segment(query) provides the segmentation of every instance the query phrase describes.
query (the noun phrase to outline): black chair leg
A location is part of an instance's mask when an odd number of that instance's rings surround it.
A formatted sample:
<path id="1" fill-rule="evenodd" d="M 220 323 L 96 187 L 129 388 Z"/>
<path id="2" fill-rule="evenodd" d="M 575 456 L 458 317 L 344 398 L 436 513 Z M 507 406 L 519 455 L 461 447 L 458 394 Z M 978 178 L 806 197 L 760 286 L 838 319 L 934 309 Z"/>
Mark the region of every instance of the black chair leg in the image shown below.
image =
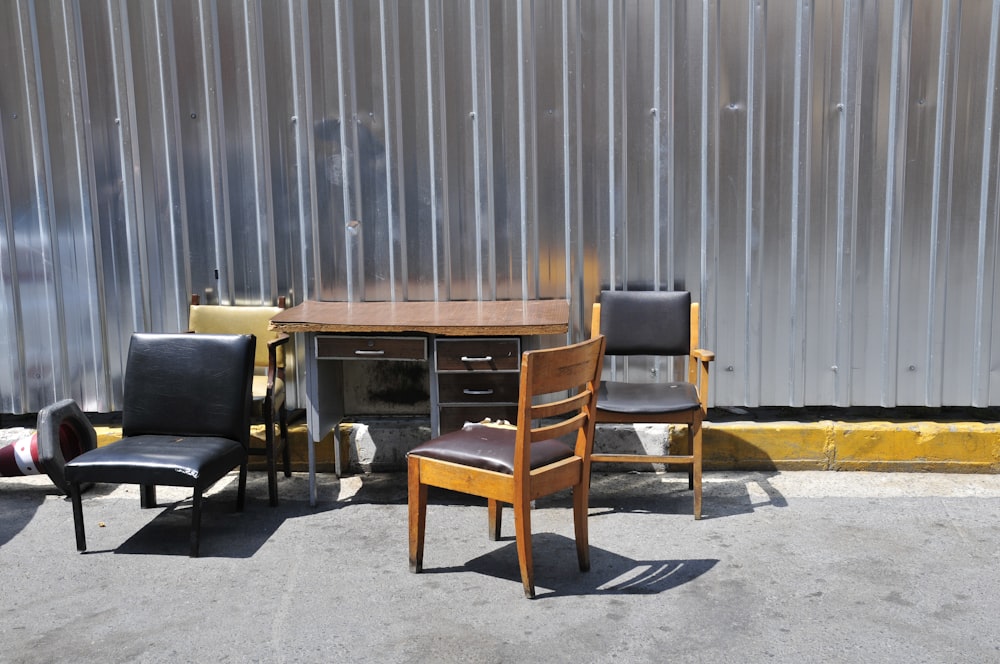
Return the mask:
<path id="1" fill-rule="evenodd" d="M 140 502 L 141 508 L 152 508 L 156 507 L 156 485 L 140 485 Z"/>
<path id="2" fill-rule="evenodd" d="M 190 543 L 190 557 L 194 558 L 199 556 L 201 516 L 203 499 L 202 491 L 200 487 L 195 487 L 193 495 L 193 502 L 191 522 Z"/>
<path id="3" fill-rule="evenodd" d="M 77 550 L 81 552 L 86 551 L 85 531 L 83 519 L 82 508 L 81 488 L 79 482 L 71 482 L 69 485 L 72 504 Z"/>
<path id="4" fill-rule="evenodd" d="M 247 472 L 248 462 L 245 460 L 240 466 L 238 483 L 237 506 L 237 511 L 243 511 L 245 502 Z"/>
<path id="5" fill-rule="evenodd" d="M 284 470 L 285 477 L 291 477 L 290 451 L 288 437 L 288 431 L 287 410 L 283 404 L 279 412 L 280 432 L 282 443 L 282 450 Z"/>
<path id="6" fill-rule="evenodd" d="M 267 468 L 269 503 L 272 507 L 278 505 L 276 460 L 274 428 L 273 414 L 265 414 L 265 455 Z"/>

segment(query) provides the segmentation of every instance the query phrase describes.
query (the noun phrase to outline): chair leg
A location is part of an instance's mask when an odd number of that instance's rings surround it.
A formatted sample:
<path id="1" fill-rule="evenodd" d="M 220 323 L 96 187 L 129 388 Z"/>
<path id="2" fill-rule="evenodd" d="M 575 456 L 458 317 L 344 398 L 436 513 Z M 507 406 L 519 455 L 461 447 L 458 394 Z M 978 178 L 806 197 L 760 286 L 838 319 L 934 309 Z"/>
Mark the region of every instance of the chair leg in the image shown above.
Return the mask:
<path id="1" fill-rule="evenodd" d="M 589 490 L 586 477 L 582 482 L 573 487 L 573 510 L 575 535 L 579 566 L 581 571 L 588 571 L 590 567 L 588 519 L 589 502 L 588 498 Z"/>
<path id="2" fill-rule="evenodd" d="M 157 506 L 156 495 L 156 485 L 140 485 L 140 502 L 141 508 L 154 508 Z"/>
<path id="3" fill-rule="evenodd" d="M 411 572 L 419 574 L 422 570 L 427 501 L 428 487 L 420 482 L 420 462 L 418 457 L 409 457 L 408 462 L 408 512 L 409 534 L 409 564 Z"/>
<path id="4" fill-rule="evenodd" d="M 202 488 L 195 486 L 193 496 L 193 503 L 191 520 L 190 543 L 190 557 L 195 558 L 199 556 L 201 516 L 203 500 Z"/>
<path id="5" fill-rule="evenodd" d="M 531 523 L 530 515 L 531 503 L 525 496 L 519 496 L 515 498 L 514 509 L 514 514 L 516 541 L 520 570 L 525 596 L 530 599 L 535 598 L 535 593 L 532 550 Z"/>
<path id="6" fill-rule="evenodd" d="M 272 507 L 278 505 L 277 483 L 274 426 L 273 412 L 265 412 L 264 416 L 265 424 L 265 455 L 267 468 L 269 503 Z"/>
<path id="7" fill-rule="evenodd" d="M 248 464 L 248 460 L 244 459 L 239 471 L 237 501 L 237 511 L 243 511 L 245 503 L 246 487 Z"/>
<path id="8" fill-rule="evenodd" d="M 283 403 L 279 413 L 279 421 L 280 433 L 282 444 L 282 452 L 283 468 L 285 477 L 291 477 L 291 473 L 290 452 L 288 436 L 288 426 L 287 409 Z"/>
<path id="9" fill-rule="evenodd" d="M 687 448 L 692 456 L 694 455 L 694 436 L 693 431 L 694 425 L 692 424 L 686 427 L 688 442 L 688 446 Z M 694 487 L 694 463 L 688 466 L 688 489 L 693 491 Z"/>
<path id="10" fill-rule="evenodd" d="M 693 499 L 694 505 L 694 519 L 701 519 L 702 515 L 702 430 L 700 418 L 691 425 L 693 431 L 693 437 L 692 450 L 693 460 L 691 472 L 692 476 Z"/>
<path id="11" fill-rule="evenodd" d="M 502 504 L 498 501 L 494 499 L 488 499 L 489 537 L 491 541 L 499 541 L 501 537 Z"/>
<path id="12" fill-rule="evenodd" d="M 81 552 L 86 551 L 85 531 L 82 510 L 81 488 L 79 482 L 71 482 L 69 485 L 72 504 L 77 550 Z"/>

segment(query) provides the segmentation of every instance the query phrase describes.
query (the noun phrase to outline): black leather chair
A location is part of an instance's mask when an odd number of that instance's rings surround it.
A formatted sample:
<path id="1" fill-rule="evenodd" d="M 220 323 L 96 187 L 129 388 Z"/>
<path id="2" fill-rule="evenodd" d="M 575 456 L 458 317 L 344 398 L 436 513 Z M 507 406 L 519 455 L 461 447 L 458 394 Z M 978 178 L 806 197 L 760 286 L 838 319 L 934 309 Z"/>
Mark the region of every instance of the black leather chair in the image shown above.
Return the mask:
<path id="1" fill-rule="evenodd" d="M 244 508 L 251 408 L 251 382 L 256 341 L 254 335 L 134 334 L 131 340 L 124 379 L 122 439 L 85 453 L 66 463 L 64 473 L 70 489 L 78 551 L 86 551 L 80 484 L 93 482 L 139 484 L 141 507 L 155 507 L 155 485 L 192 487 L 193 491 L 190 556 L 198 557 L 203 492 L 233 469 L 239 467 L 237 511 Z"/>
<path id="2" fill-rule="evenodd" d="M 707 397 L 709 385 L 709 363 L 714 360 L 714 352 L 699 348 L 699 304 L 692 302 L 688 291 L 602 291 L 593 308 L 591 336 L 605 335 L 606 339 L 606 354 L 614 356 L 642 356 L 685 357 L 687 361 L 687 381 L 631 382 L 624 380 L 603 380 L 598 394 L 596 415 L 598 423 L 669 423 L 686 425 L 689 447 L 687 454 L 622 454 L 593 452 L 592 461 L 607 463 L 629 463 L 644 462 L 688 466 L 689 488 L 693 489 L 693 510 L 696 520 L 702 517 L 702 423 L 707 411 Z"/>

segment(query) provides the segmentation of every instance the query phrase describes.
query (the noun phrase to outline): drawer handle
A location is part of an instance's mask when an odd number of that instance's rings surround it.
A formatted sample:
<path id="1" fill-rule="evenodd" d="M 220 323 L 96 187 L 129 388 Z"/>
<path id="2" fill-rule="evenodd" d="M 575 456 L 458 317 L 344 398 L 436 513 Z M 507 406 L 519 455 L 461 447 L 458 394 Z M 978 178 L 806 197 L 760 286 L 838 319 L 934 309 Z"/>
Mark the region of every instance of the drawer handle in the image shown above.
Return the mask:
<path id="1" fill-rule="evenodd" d="M 462 362 L 493 362 L 493 357 L 489 355 L 482 357 L 478 357 L 462 356 L 461 359 Z"/>
<path id="2" fill-rule="evenodd" d="M 385 350 L 354 350 L 355 355 L 368 356 L 379 356 L 385 354 Z"/>
<path id="3" fill-rule="evenodd" d="M 495 391 L 492 389 L 479 390 L 471 389 L 463 389 L 463 393 L 466 395 L 475 396 L 485 396 L 492 395 Z"/>

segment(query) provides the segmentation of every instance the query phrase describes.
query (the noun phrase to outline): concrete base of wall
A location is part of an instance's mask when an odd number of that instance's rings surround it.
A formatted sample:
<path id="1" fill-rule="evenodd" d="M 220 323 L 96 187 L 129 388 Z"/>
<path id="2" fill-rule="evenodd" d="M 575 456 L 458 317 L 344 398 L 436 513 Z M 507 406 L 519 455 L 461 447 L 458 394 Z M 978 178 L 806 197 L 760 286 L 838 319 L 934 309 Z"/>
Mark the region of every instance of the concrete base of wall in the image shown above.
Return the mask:
<path id="1" fill-rule="evenodd" d="M 1000 473 L 1000 424 L 969 421 L 934 422 L 922 421 L 843 421 L 830 419 L 807 422 L 789 421 L 705 422 L 703 440 L 705 470 L 847 470 L 927 472 Z M 374 418 L 361 422 L 346 423 L 315 447 L 319 472 L 334 472 L 334 438 L 341 447 L 342 459 L 349 459 L 348 472 L 388 472 L 405 470 L 405 452 L 431 436 L 428 418 Z M 662 453 L 671 448 L 682 449 L 686 446 L 685 428 L 666 425 L 599 425 L 594 446 L 603 452 L 631 452 Z M 293 471 L 307 471 L 307 433 L 304 421 L 299 420 L 290 427 L 290 447 Z M 602 464 L 602 470 L 661 470 L 652 464 Z M 102 425 L 98 430 L 98 445 L 103 445 L 120 436 L 120 428 Z M 263 461 L 255 456 L 250 468 L 263 469 Z M 253 435 L 263 440 L 263 425 L 254 427 Z"/>

